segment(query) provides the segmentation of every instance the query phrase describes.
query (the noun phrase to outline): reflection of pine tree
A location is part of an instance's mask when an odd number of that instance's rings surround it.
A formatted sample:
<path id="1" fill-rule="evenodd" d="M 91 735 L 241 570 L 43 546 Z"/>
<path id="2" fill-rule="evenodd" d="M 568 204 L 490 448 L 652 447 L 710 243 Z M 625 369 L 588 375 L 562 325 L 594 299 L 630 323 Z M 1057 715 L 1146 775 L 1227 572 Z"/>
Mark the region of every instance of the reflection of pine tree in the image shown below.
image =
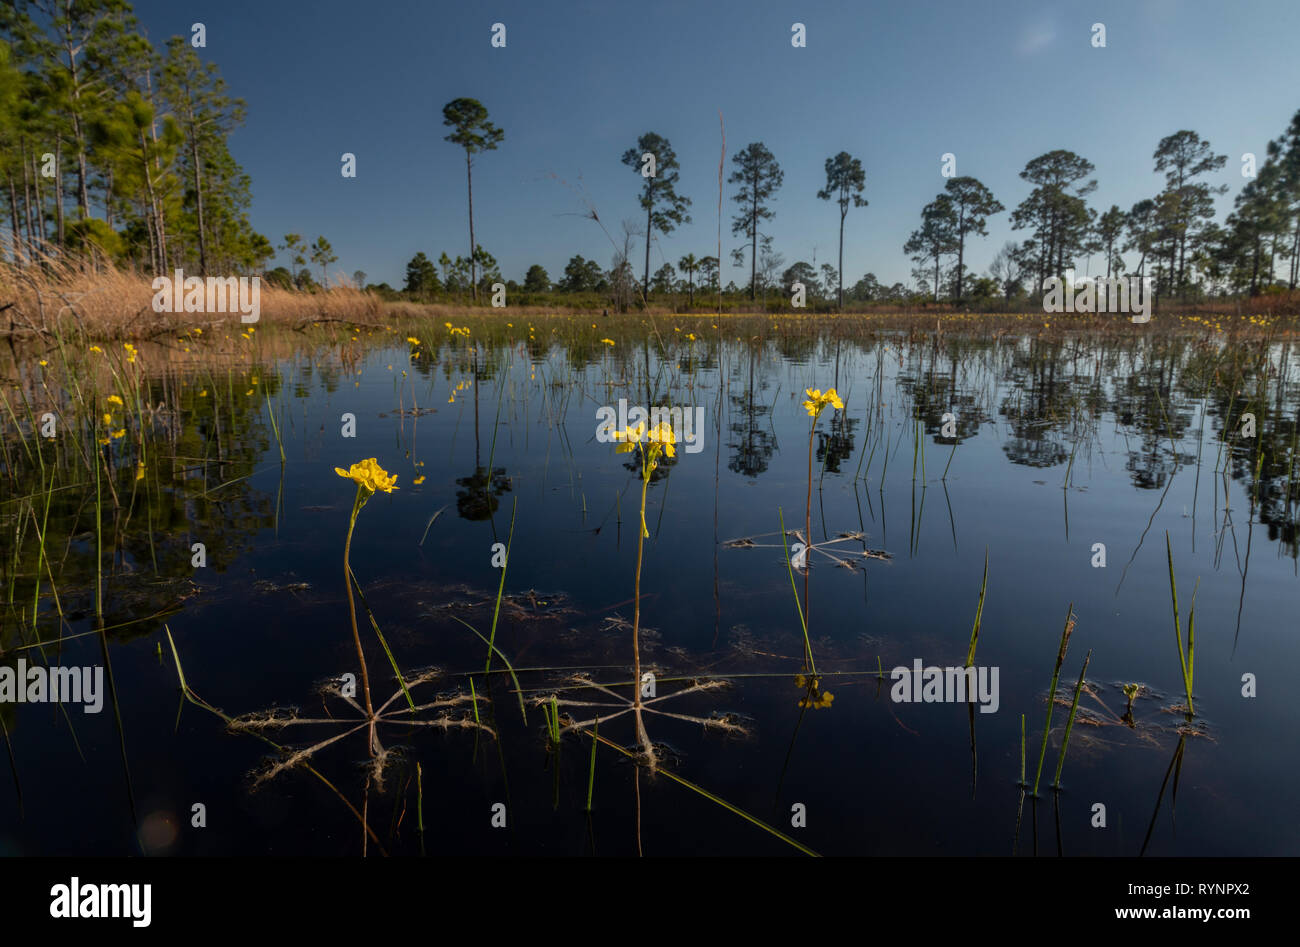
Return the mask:
<path id="1" fill-rule="evenodd" d="M 852 455 L 854 448 L 854 437 L 852 430 L 861 420 L 851 419 L 843 412 L 836 412 L 831 418 L 829 432 L 817 431 L 816 460 L 822 463 L 826 471 L 836 473 L 840 472 L 840 462 L 846 460 Z"/>
<path id="2" fill-rule="evenodd" d="M 485 467 L 479 466 L 471 476 L 457 479 L 458 490 L 456 502 L 459 515 L 467 520 L 478 521 L 488 519 L 494 514 L 499 505 L 498 497 L 511 489 L 511 482 L 504 468 L 500 467 L 493 468 L 490 472 Z"/>
<path id="3" fill-rule="evenodd" d="M 766 471 L 771 457 L 776 447 L 775 438 L 769 427 L 759 422 L 770 413 L 770 407 L 757 399 L 754 382 L 754 365 L 756 353 L 750 350 L 749 379 L 744 395 L 731 397 L 732 404 L 740 414 L 742 420 L 731 425 L 730 430 L 737 439 L 726 445 L 735 452 L 727 465 L 731 471 L 753 478 Z"/>

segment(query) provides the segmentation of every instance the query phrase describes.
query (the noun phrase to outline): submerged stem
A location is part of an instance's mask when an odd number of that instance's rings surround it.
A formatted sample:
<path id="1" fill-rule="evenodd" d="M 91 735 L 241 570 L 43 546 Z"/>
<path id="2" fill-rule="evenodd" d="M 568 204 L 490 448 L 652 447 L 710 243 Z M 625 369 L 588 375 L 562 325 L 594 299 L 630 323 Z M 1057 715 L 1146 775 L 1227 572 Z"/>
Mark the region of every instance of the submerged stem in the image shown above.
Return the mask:
<path id="1" fill-rule="evenodd" d="M 373 710 L 368 672 L 357 624 L 350 565 L 350 547 L 358 514 L 364 502 L 363 495 L 365 488 L 359 484 L 350 519 L 344 550 L 344 570 L 351 627 L 359 660 L 367 715 L 369 719 L 369 751 L 371 756 L 375 756 L 375 715 Z"/>
<path id="2" fill-rule="evenodd" d="M 638 538 L 638 544 L 634 588 L 633 654 L 633 685 L 634 693 L 633 704 L 637 742 L 647 755 L 651 769 L 654 770 L 654 757 L 644 725 L 642 708 L 641 671 L 639 644 L 640 597 L 644 539 L 648 533 L 645 527 L 645 513 L 649 480 L 649 473 L 643 460 L 643 469 L 640 512 L 642 526 Z"/>

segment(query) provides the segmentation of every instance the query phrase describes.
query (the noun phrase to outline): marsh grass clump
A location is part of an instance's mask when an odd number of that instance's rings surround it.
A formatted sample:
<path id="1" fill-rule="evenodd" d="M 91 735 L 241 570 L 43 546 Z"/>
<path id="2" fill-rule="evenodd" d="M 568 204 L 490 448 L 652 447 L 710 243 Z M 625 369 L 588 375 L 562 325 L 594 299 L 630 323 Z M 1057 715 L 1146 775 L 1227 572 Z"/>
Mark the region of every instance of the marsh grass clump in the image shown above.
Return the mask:
<path id="1" fill-rule="evenodd" d="M 1059 675 L 1068 648 L 1068 644 L 1077 620 L 1073 612 L 1072 602 L 1068 608 L 1050 687 L 1042 743 L 1031 795 L 1037 797 L 1039 783 L 1046 752 Z"/>

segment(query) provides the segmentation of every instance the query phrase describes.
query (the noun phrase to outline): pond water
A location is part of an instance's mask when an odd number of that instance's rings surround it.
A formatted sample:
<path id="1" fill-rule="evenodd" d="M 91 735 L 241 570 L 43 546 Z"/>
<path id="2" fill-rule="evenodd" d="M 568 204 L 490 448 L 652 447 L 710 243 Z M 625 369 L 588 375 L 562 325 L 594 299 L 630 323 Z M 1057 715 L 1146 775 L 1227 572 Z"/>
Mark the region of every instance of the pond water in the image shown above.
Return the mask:
<path id="1" fill-rule="evenodd" d="M 2 703 L 11 774 L 0 779 L 0 851 L 9 854 L 361 854 L 798 854 L 790 839 L 819 854 L 1297 855 L 1300 843 L 1292 805 L 1300 713 L 1284 674 L 1300 662 L 1293 464 L 1298 400 L 1290 349 L 1264 345 L 1240 352 L 1193 338 L 912 337 L 620 338 L 613 345 L 528 342 L 523 334 L 321 345 L 161 372 L 147 379 L 146 476 L 115 441 L 116 480 L 103 484 L 103 635 L 95 619 L 95 481 L 88 468 L 60 477 L 47 514 L 39 475 L 28 500 L 5 498 L 3 665 L 100 666 L 109 657 L 115 696 L 95 715 L 74 704 Z M 646 727 L 663 760 L 653 775 L 604 742 L 571 730 L 553 747 L 541 698 L 556 694 L 562 723 L 587 722 L 630 701 L 640 465 L 598 435 L 598 411 L 620 403 L 698 408 L 703 427 L 655 472 L 646 494 L 640 660 L 657 678 Z M 364 600 L 355 604 L 376 706 L 406 704 L 366 607 L 407 679 L 423 719 L 455 726 L 412 726 L 393 712 L 377 728 L 387 755 L 380 785 L 370 782 L 365 730 L 347 701 L 317 694 L 320 682 L 358 671 L 342 568 L 355 485 L 334 471 L 371 456 L 398 481 L 359 512 L 350 557 Z M 975 665 L 997 689 L 980 704 L 897 700 L 893 668 L 964 666 L 988 561 Z M 220 716 L 182 696 L 169 631 L 192 693 L 230 717 L 296 708 L 292 726 L 230 733 Z M 1034 783 L 1061 632 L 1072 607 L 1074 623 L 1058 686 L 1037 801 L 1019 787 L 1024 718 L 1027 782 Z M 1195 587 L 1194 717 L 1188 720 L 1169 582 L 1172 555 L 1184 645 Z M 806 593 L 811 652 L 831 706 L 801 707 L 805 646 L 799 611 Z M 846 407 L 817 417 L 810 461 L 805 389 L 835 387 Z M 1057 793 L 1050 789 L 1084 656 L 1091 655 Z M 631 713 L 599 723 L 598 736 L 626 748 L 635 743 Z M 264 780 L 278 753 L 259 736 L 311 754 Z M 812 540 L 807 576 L 787 564 L 804 536 L 809 493 Z M 501 574 L 501 543 L 509 547 L 490 675 L 486 668 L 489 638 Z M 30 507 L 48 523 L 46 560 L 32 555 Z M 31 469 L 13 442 L 6 463 Z M 1128 715 L 1124 684 L 1142 685 Z"/>

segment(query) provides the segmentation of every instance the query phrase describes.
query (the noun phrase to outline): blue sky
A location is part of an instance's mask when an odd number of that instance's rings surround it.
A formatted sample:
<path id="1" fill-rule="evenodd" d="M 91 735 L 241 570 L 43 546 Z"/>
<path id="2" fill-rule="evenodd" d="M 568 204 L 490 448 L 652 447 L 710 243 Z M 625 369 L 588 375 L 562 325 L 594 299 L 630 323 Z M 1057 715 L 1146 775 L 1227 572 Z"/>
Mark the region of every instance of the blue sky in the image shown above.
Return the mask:
<path id="1" fill-rule="evenodd" d="M 598 225 L 583 216 L 589 200 L 615 237 L 622 219 L 638 217 L 639 175 L 619 160 L 646 130 L 669 138 L 682 165 L 679 192 L 691 197 L 693 222 L 655 240 L 651 269 L 689 253 L 716 253 L 720 110 L 725 121 L 728 176 L 732 154 L 751 141 L 764 141 L 786 172 L 767 229 L 787 261 L 835 262 L 839 211 L 817 198 L 827 157 L 846 149 L 866 166 L 868 208 L 850 210 L 845 237 L 845 284 L 872 270 L 883 283 L 908 282 L 911 265 L 901 249 L 926 203 L 941 190 L 940 157 L 955 153 L 958 174 L 977 176 L 1007 207 L 968 253 L 968 264 L 981 273 L 1004 240 L 1026 236 L 1010 230 L 1009 211 L 1030 192 L 1018 175 L 1028 160 L 1054 148 L 1072 149 L 1096 164 L 1093 207 L 1124 207 L 1161 189 L 1151 156 L 1160 138 L 1187 127 L 1230 158 L 1214 182 L 1230 186 L 1220 203 L 1220 221 L 1241 185 L 1241 154 L 1262 153 L 1300 107 L 1300 4 L 1293 0 L 1090 0 L 1086 2 L 736 2 L 445 2 L 325 0 L 136 0 L 135 12 L 155 46 L 203 21 L 208 31 L 203 57 L 218 64 L 233 93 L 247 100 L 248 120 L 231 138 L 232 153 L 253 179 L 252 223 L 278 245 L 286 232 L 327 236 L 340 259 L 336 267 L 399 287 L 410 256 L 468 253 L 464 152 L 444 140 L 441 107 L 456 96 L 479 98 L 506 136 L 499 149 L 479 156 L 474 169 L 476 238 L 515 280 L 537 261 L 557 280 L 574 252 L 609 266 L 614 249 Z M 724 185 L 723 260 L 742 239 L 730 236 L 734 185 Z M 357 155 L 357 178 L 340 177 L 340 155 Z M 507 48 L 490 47 L 492 23 L 506 23 Z M 793 22 L 806 25 L 808 48 L 791 48 Z M 1107 48 L 1091 47 L 1092 23 L 1105 23 Z M 726 266 L 723 277 L 743 286 L 748 273 Z"/>

